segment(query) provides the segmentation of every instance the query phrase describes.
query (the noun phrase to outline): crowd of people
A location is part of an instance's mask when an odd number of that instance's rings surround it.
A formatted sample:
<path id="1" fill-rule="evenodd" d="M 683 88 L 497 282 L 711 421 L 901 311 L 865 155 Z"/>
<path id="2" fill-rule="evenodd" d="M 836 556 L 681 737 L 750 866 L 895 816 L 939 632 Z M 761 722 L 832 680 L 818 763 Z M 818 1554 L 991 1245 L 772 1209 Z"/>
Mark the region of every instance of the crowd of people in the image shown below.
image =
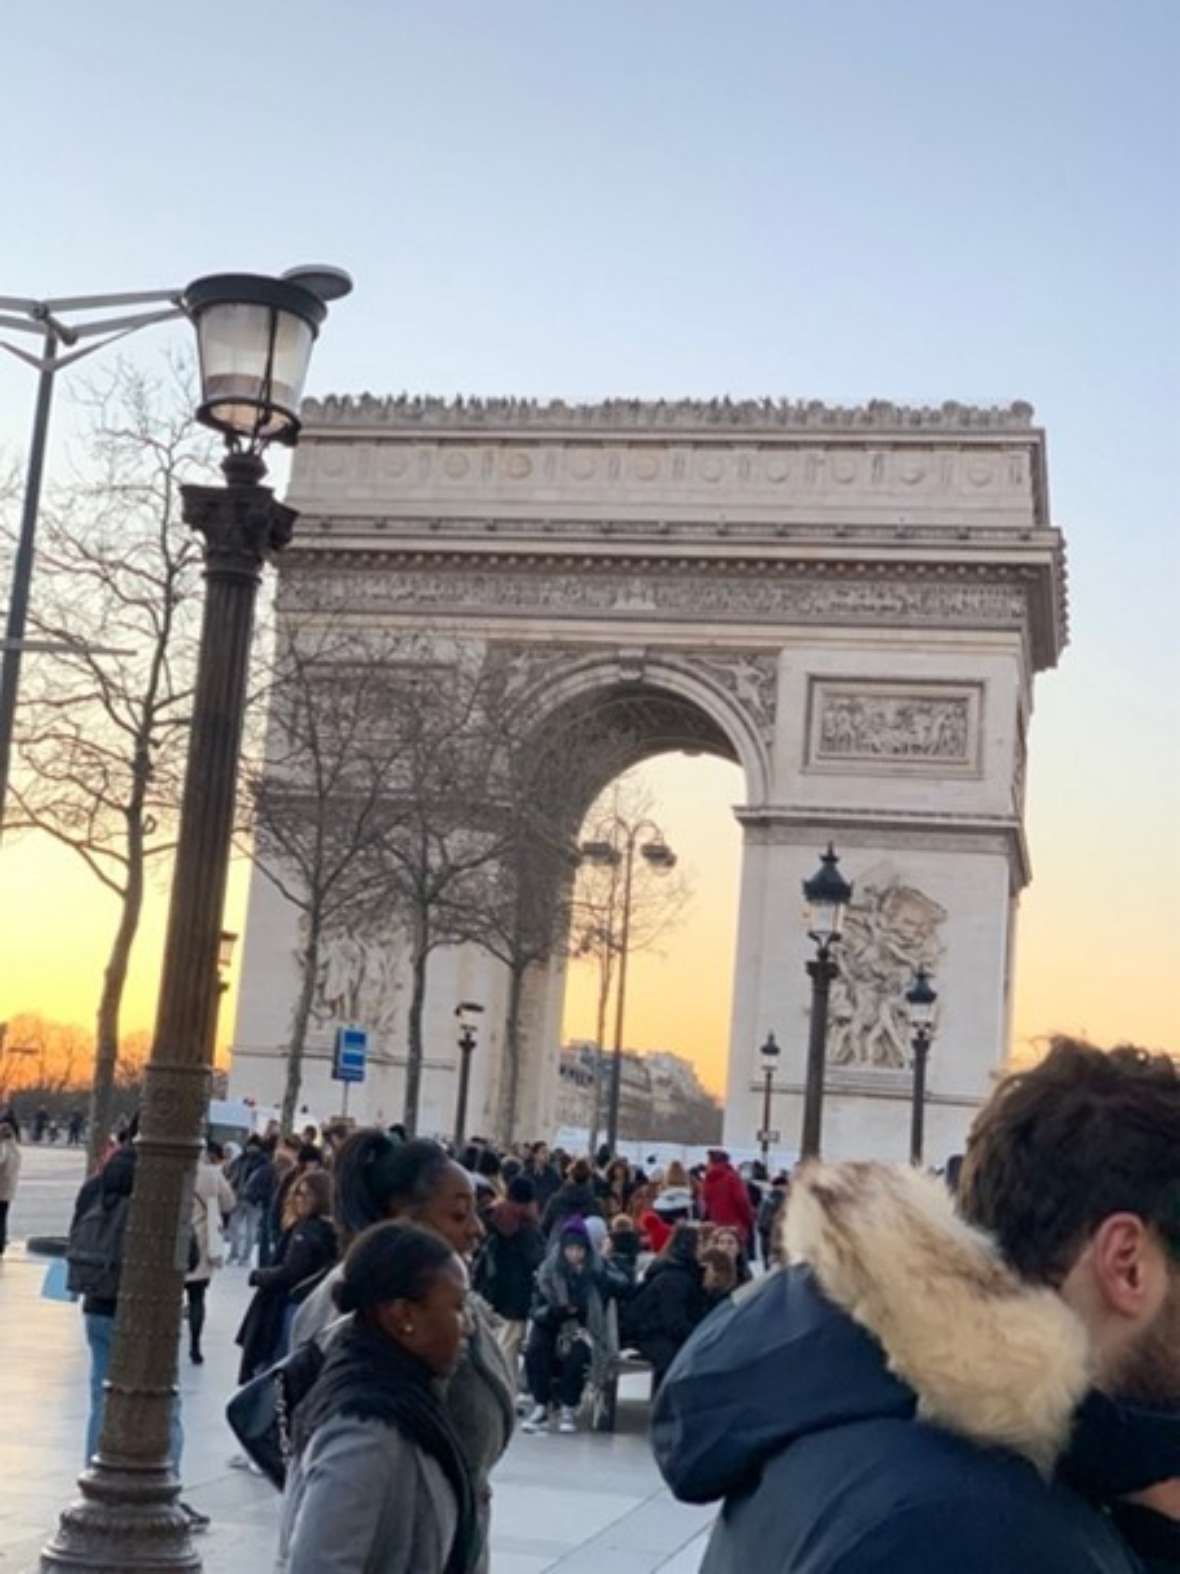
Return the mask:
<path id="1" fill-rule="evenodd" d="M 377 1574 L 487 1574 L 493 1473 L 515 1430 L 558 1437 L 577 1430 L 627 1347 L 652 1365 L 652 1448 L 672 1491 L 687 1502 L 723 1502 L 701 1574 L 771 1567 L 794 1574 L 994 1574 L 1141 1574 L 1180 1570 L 1180 1072 L 1168 1058 L 1059 1041 L 1040 1065 L 1006 1079 L 975 1122 L 964 1159 L 941 1177 L 880 1163 L 807 1164 L 790 1177 L 738 1171 L 720 1149 L 699 1170 L 564 1154 L 541 1143 L 507 1152 L 477 1141 L 458 1153 L 396 1130 L 327 1128 L 252 1136 L 242 1151 L 209 1145 L 197 1178 L 187 1280 L 190 1358 L 200 1361 L 205 1290 L 224 1259 L 247 1270 L 254 1295 L 238 1333 L 242 1385 L 265 1384 L 286 1397 L 278 1574 L 340 1569 Z M 88 1453 L 97 1446 L 118 1285 L 116 1239 L 134 1179 L 134 1131 L 80 1194 L 69 1248 L 93 1358 Z M 171 1452 L 179 1474 L 183 1440 L 178 1407 Z"/>

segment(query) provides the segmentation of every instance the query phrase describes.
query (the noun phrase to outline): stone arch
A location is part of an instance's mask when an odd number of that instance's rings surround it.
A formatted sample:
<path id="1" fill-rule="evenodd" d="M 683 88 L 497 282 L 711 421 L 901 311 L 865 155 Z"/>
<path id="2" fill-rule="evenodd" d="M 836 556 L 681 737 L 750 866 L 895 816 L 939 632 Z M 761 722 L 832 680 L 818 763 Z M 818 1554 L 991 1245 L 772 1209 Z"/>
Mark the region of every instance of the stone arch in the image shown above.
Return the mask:
<path id="1" fill-rule="evenodd" d="M 605 750 L 602 778 L 590 784 L 587 803 L 621 771 L 665 752 L 706 753 L 735 762 L 744 773 L 746 809 L 769 801 L 771 770 L 769 745 L 772 737 L 777 693 L 777 652 L 655 655 L 615 652 L 546 657 L 543 648 L 531 654 L 521 688 L 522 703 L 530 708 L 539 739 L 564 726 L 595 724 L 615 733 L 618 746 Z M 628 751 L 625 733 L 633 733 L 633 747 Z"/>

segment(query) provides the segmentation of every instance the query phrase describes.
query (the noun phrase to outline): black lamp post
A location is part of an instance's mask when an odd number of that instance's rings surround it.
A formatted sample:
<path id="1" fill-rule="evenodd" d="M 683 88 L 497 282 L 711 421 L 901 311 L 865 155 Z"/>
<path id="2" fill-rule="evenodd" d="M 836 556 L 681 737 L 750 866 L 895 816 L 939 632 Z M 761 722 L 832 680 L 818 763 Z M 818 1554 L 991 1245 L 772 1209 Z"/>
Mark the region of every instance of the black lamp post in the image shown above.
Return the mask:
<path id="1" fill-rule="evenodd" d="M 777 1044 L 774 1033 L 770 1032 L 759 1050 L 764 1076 L 764 1092 L 762 1126 L 759 1136 L 763 1166 L 769 1170 L 769 1152 L 773 1140 L 770 1126 L 774 1075 L 776 1070 L 781 1049 Z"/>
<path id="2" fill-rule="evenodd" d="M 606 1142 L 612 1154 L 616 1151 L 620 1122 L 623 1044 L 628 962 L 632 912 L 634 861 L 637 846 L 645 862 L 657 875 L 667 875 L 677 866 L 677 856 L 665 841 L 662 830 L 649 819 L 630 824 L 617 815 L 608 827 L 610 839 L 600 836 L 582 843 L 579 854 L 589 862 L 602 867 L 623 866 L 623 885 L 621 927 L 618 943 L 619 961 L 615 1027 L 607 1121 Z M 613 944 L 613 899 L 608 943 Z M 639 839 L 643 834 L 650 838 L 640 846 Z"/>
<path id="3" fill-rule="evenodd" d="M 271 440 L 294 444 L 299 433 L 298 407 L 312 345 L 330 299 L 346 294 L 352 283 L 338 270 L 316 268 L 275 279 L 239 274 L 201 278 L 185 291 L 181 302 L 197 328 L 203 394 L 197 417 L 226 435 L 225 487 L 184 486 L 184 518 L 203 535 L 206 590 L 184 790 L 155 1030 L 145 1081 L 134 1188 L 127 1227 L 99 1451 L 80 1480 L 81 1498 L 62 1514 L 56 1534 L 42 1555 L 41 1569 L 161 1574 L 200 1570 L 170 1459 L 169 1431 L 177 1394 L 177 1355 L 194 1183 L 208 1100 L 224 903 L 255 599 L 264 563 L 289 540 L 296 516 L 264 486 L 263 450 Z"/>
<path id="4" fill-rule="evenodd" d="M 466 1131 L 471 1058 L 477 1046 L 475 1024 L 469 1020 L 469 1013 L 482 1013 L 484 1008 L 480 1003 L 462 1002 L 455 1008 L 455 1014 L 460 1022 L 458 1045 L 460 1054 L 459 1075 L 455 1120 L 454 1143 L 456 1154 L 460 1151 L 466 1139 Z"/>
<path id="5" fill-rule="evenodd" d="M 830 843 L 817 873 L 802 883 L 807 909 L 807 932 L 817 947 L 815 958 L 805 965 L 812 984 L 812 999 L 805 1086 L 801 1152 L 802 1160 L 820 1156 L 828 1010 L 831 984 L 839 973 L 832 951 L 840 937 L 844 912 L 852 897 L 854 887 L 839 874 L 837 855 Z"/>
<path id="6" fill-rule="evenodd" d="M 927 1060 L 933 1036 L 933 1021 L 937 995 L 931 985 L 927 970 L 919 965 L 906 997 L 913 1036 L 913 1083 L 911 1121 L 911 1164 L 921 1166 L 923 1159 Z"/>

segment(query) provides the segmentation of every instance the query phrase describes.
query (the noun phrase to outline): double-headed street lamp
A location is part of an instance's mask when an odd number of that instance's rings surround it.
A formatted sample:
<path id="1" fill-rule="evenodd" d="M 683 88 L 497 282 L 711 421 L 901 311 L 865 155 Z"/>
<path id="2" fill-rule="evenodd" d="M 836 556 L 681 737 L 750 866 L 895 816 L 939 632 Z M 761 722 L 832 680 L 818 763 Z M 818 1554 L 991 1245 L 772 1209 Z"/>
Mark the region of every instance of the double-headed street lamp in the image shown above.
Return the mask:
<path id="1" fill-rule="evenodd" d="M 920 1167 L 923 1161 L 927 1058 L 932 1041 L 935 1006 L 937 997 L 925 967 L 919 965 L 905 997 L 909 1008 L 909 1019 L 912 1030 L 913 1078 L 911 1121 L 911 1164 Z"/>
<path id="2" fill-rule="evenodd" d="M 459 1022 L 458 1046 L 460 1057 L 454 1136 L 454 1147 L 457 1155 L 466 1141 L 466 1134 L 471 1058 L 477 1046 L 476 1023 L 471 1017 L 484 1011 L 483 1005 L 475 1002 L 461 1002 L 455 1009 L 455 1015 Z"/>
<path id="3" fill-rule="evenodd" d="M 623 886 L 615 1030 L 606 1139 L 612 1154 L 617 1147 L 621 1100 L 622 1066 L 628 957 L 630 948 L 634 862 L 637 847 L 646 864 L 657 874 L 666 875 L 676 866 L 677 857 L 665 841 L 663 831 L 651 820 L 641 820 L 633 824 L 616 815 L 606 828 L 607 835 L 583 842 L 580 849 L 581 857 L 597 867 L 623 868 Z M 613 901 L 606 944 L 613 945 Z M 641 844 L 639 839 L 645 836 L 649 839 Z"/>
<path id="4" fill-rule="evenodd" d="M 255 600 L 264 563 L 290 539 L 296 515 L 264 486 L 263 450 L 272 441 L 294 444 L 299 432 L 298 409 L 312 346 L 331 300 L 347 293 L 352 281 L 336 269 L 307 269 L 276 279 L 239 273 L 199 279 L 184 292 L 181 303 L 197 328 L 202 390 L 198 419 L 226 435 L 225 487 L 184 486 L 184 519 L 203 536 L 206 592 L 174 873 L 152 1053 L 146 1069 L 134 1187 L 128 1219 L 99 1451 L 80 1480 L 81 1498 L 63 1513 L 55 1537 L 42 1555 L 42 1569 L 161 1574 L 200 1570 L 170 1459 L 169 1435 L 177 1394 L 177 1364 L 182 1292 L 190 1238 L 194 1176 L 206 1119 L 219 953 Z"/>
<path id="5" fill-rule="evenodd" d="M 830 843 L 817 873 L 803 883 L 808 934 L 816 946 L 816 956 L 805 965 L 812 984 L 812 994 L 800 1158 L 806 1159 L 820 1156 L 828 1011 L 831 984 L 839 974 L 832 950 L 839 940 L 845 911 L 852 898 L 853 888 L 839 873 L 837 855 Z"/>
<path id="6" fill-rule="evenodd" d="M 762 1128 L 759 1135 L 763 1167 L 768 1168 L 771 1143 L 777 1140 L 777 1134 L 773 1133 L 770 1127 L 774 1076 L 779 1062 L 780 1050 L 773 1032 L 769 1032 L 759 1051 L 764 1077 L 764 1090 Z"/>

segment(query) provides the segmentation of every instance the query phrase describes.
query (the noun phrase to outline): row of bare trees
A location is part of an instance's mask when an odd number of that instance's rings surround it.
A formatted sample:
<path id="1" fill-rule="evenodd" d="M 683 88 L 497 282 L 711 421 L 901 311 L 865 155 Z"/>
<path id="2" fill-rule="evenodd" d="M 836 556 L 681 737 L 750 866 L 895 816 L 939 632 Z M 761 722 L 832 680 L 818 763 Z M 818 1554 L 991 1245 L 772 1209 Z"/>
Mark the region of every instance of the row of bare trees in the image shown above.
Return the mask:
<path id="1" fill-rule="evenodd" d="M 294 1120 L 324 949 L 343 928 L 391 935 L 409 960 L 404 1120 L 413 1130 L 420 1107 L 429 960 L 442 946 L 480 944 L 503 964 L 508 976 L 504 1061 L 496 1124 L 508 1135 L 519 1099 L 522 1000 L 528 973 L 574 940 L 574 953 L 594 956 L 608 992 L 617 937 L 591 875 L 575 876 L 577 830 L 595 792 L 633 756 L 627 739 L 550 728 L 541 747 L 531 696 L 516 685 L 495 650 L 433 632 L 356 628 L 344 607 L 282 617 L 260 641 L 242 786 L 242 846 L 300 915 L 299 987 L 291 1021 L 284 1121 Z M 42 832 L 71 849 L 113 899 L 115 918 L 96 1016 L 91 1123 L 92 1158 L 111 1123 L 124 990 L 152 867 L 167 871 L 175 838 L 200 618 L 201 553 L 179 512 L 179 485 L 213 470 L 209 439 L 192 422 L 191 368 L 179 362 L 158 378 L 124 364 L 86 395 L 92 440 L 81 474 L 43 506 L 24 684 L 18 714 L 10 829 Z M 15 522 L 0 500 L 0 547 L 12 550 Z"/>

